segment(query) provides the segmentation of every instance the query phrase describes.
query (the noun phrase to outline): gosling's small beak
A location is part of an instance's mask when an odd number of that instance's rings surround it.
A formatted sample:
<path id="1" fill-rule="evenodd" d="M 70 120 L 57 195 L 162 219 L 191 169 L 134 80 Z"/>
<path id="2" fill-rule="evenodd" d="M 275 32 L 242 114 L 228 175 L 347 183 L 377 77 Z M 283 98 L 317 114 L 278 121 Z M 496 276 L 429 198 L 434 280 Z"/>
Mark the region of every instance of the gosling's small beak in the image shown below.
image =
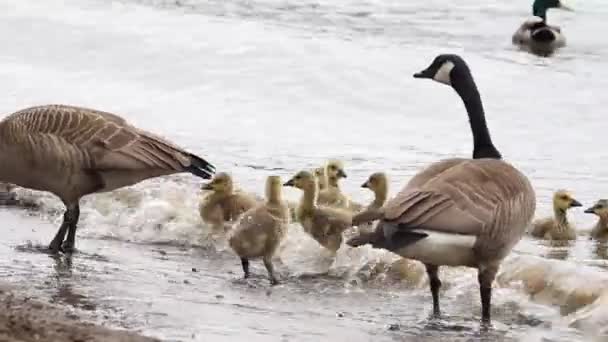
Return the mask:
<path id="1" fill-rule="evenodd" d="M 341 169 L 339 170 L 338 171 L 337 176 L 341 178 L 347 178 L 347 176 L 345 172 L 343 172 L 345 171 Z"/>
<path id="2" fill-rule="evenodd" d="M 213 190 L 213 188 L 211 184 L 212 183 L 203 183 L 201 187 L 201 190 Z"/>
<path id="3" fill-rule="evenodd" d="M 587 208 L 584 212 L 584 213 L 593 214 L 595 213 L 595 207 L 589 207 L 591 208 Z"/>
<path id="4" fill-rule="evenodd" d="M 413 77 L 416 78 L 431 78 L 433 77 L 431 73 L 428 69 L 426 69 L 414 74 Z"/>
<path id="5" fill-rule="evenodd" d="M 295 184 L 293 178 L 283 184 L 283 186 L 289 186 L 293 187 Z"/>
<path id="6" fill-rule="evenodd" d="M 572 207 L 582 207 L 582 204 L 578 201 L 575 199 L 573 199 L 570 205 Z"/>
<path id="7" fill-rule="evenodd" d="M 365 182 L 360 186 L 363 188 L 369 188 L 369 184 L 367 180 L 366 182 Z"/>

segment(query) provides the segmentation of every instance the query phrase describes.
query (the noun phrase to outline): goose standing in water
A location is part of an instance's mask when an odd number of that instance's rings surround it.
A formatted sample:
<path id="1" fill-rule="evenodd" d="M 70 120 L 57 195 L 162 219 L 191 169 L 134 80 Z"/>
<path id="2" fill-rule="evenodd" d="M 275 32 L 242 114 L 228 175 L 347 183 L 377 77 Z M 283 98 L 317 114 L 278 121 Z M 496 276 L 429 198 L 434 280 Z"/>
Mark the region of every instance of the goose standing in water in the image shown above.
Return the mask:
<path id="1" fill-rule="evenodd" d="M 463 101 L 468 114 L 473 137 L 473 158 L 455 158 L 442 160 L 432 164 L 413 177 L 400 192 L 385 205 L 373 219 L 380 219 L 375 232 L 357 236 L 347 242 L 352 246 L 370 244 L 375 248 L 382 248 L 407 258 L 418 260 L 425 264 L 430 283 L 434 315 L 439 315 L 440 266 L 464 266 L 477 268 L 482 310 L 482 321 L 490 322 L 491 292 L 492 284 L 501 262 L 521 238 L 532 219 L 536 205 L 535 193 L 527 177 L 507 162 L 503 161 L 501 155 L 492 142 L 486 122 L 481 98 L 468 66 L 460 56 L 445 54 L 437 56 L 428 68 L 414 75 L 415 78 L 425 78 L 449 85 L 456 91 Z M 353 217 L 353 225 L 361 221 L 359 216 L 366 216 L 365 212 Z"/>
<path id="2" fill-rule="evenodd" d="M 599 199 L 593 206 L 589 208 L 584 211 L 586 213 L 593 214 L 597 215 L 599 219 L 595 226 L 591 232 L 591 238 L 599 240 L 608 240 L 608 199 Z"/>
<path id="3" fill-rule="evenodd" d="M 15 184 L 22 187 L 53 193 L 61 199 L 66 207 L 62 223 L 49 247 L 52 252 L 62 251 L 69 252 L 74 249 L 76 229 L 80 214 L 79 199 L 88 194 L 109 191 L 135 184 L 149 178 L 184 172 L 188 172 L 207 180 L 214 172 L 214 167 L 203 159 L 180 148 L 168 141 L 131 125 L 117 115 L 92 109 L 62 105 L 46 105 L 25 109 L 11 114 L 0 122 L 0 181 Z"/>
<path id="4" fill-rule="evenodd" d="M 544 56 L 548 56 L 554 53 L 554 51 L 566 45 L 566 40 L 559 27 L 547 24 L 547 11 L 551 8 L 557 8 L 567 10 L 572 10 L 569 6 L 565 5 L 562 0 L 535 0 L 533 4 L 533 17 L 525 21 L 512 36 L 512 40 L 513 44 L 517 45 L 537 55 Z"/>
<path id="5" fill-rule="evenodd" d="M 538 238 L 561 241 L 576 239 L 576 232 L 574 228 L 569 222 L 567 218 L 567 212 L 570 208 L 583 206 L 582 204 L 573 197 L 568 191 L 562 190 L 557 190 L 553 196 L 553 201 L 554 217 L 550 217 L 533 222 L 532 228 L 530 235 Z"/>

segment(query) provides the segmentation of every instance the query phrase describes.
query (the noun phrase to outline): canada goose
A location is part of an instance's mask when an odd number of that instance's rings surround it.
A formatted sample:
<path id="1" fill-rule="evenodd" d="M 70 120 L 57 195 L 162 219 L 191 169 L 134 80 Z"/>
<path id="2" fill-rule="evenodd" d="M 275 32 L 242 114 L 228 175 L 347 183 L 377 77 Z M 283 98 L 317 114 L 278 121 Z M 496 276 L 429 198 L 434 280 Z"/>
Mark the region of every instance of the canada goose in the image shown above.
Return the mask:
<path id="1" fill-rule="evenodd" d="M 227 172 L 218 172 L 210 182 L 206 183 L 201 186 L 201 190 L 208 190 L 212 192 L 202 199 L 199 206 L 199 209 L 202 220 L 206 223 L 211 224 L 214 232 L 223 232 L 225 228 L 225 223 L 233 223 L 237 221 L 243 213 L 252 208 L 259 202 L 252 196 L 244 192 L 235 190 L 233 179 Z"/>
<path id="2" fill-rule="evenodd" d="M 591 236 L 593 239 L 604 240 L 608 239 L 608 199 L 600 199 L 591 207 L 583 212 L 597 215 L 599 219 L 595 226 L 591 232 Z"/>
<path id="3" fill-rule="evenodd" d="M 289 222 L 289 209 L 286 203 L 282 199 L 281 189 L 282 185 L 281 180 L 279 176 L 269 176 L 266 182 L 266 202 L 247 211 L 242 217 L 238 224 L 229 234 L 228 240 L 231 247 L 241 259 L 245 279 L 249 276 L 249 259 L 262 257 L 265 266 L 268 272 L 269 280 L 273 286 L 278 283 L 274 273 L 274 268 L 272 262 L 272 258 L 286 233 Z"/>
<path id="4" fill-rule="evenodd" d="M 89 194 L 109 191 L 134 184 L 149 178 L 184 172 L 189 172 L 199 177 L 207 179 L 214 173 L 214 167 L 203 159 L 180 148 L 166 140 L 133 126 L 117 115 L 92 109 L 63 105 L 44 105 L 21 110 L 8 116 L 0 122 L 0 180 L 26 188 L 51 192 L 60 198 L 66 207 L 62 223 L 49 247 L 52 252 L 73 250 L 75 243 L 75 234 L 80 212 L 79 203 L 82 197 Z"/>
<path id="5" fill-rule="evenodd" d="M 343 194 L 341 190 L 338 182 L 340 177 L 337 175 L 331 175 L 327 177 L 327 185 L 325 189 L 319 191 L 317 200 L 319 205 L 323 205 L 340 208 L 349 208 L 349 201 L 347 197 Z"/>
<path id="6" fill-rule="evenodd" d="M 375 217 L 366 217 L 367 221 L 381 219 L 373 233 L 359 235 L 346 242 L 353 247 L 369 244 L 376 248 L 383 248 L 407 258 L 418 260 L 425 264 L 430 283 L 433 300 L 433 314 L 440 315 L 438 295 L 441 284 L 438 273 L 440 266 L 466 266 L 478 269 L 483 322 L 490 322 L 491 290 L 492 284 L 500 264 L 523 235 L 534 214 L 536 204 L 535 193 L 527 177 L 507 162 L 503 161 L 501 155 L 492 142 L 486 122 L 482 102 L 476 85 L 466 62 L 459 55 L 443 54 L 437 56 L 428 68 L 414 75 L 415 78 L 425 78 L 449 85 L 456 91 L 463 101 L 468 114 L 473 137 L 473 159 L 455 158 L 442 160 L 432 164 L 414 176 L 399 193 L 385 204 Z M 353 225 L 361 221 L 360 217 L 368 214 L 364 212 L 353 217 Z"/>
<path id="7" fill-rule="evenodd" d="M 298 221 L 306 232 L 310 235 L 320 244 L 329 250 L 335 252 L 339 249 L 342 242 L 342 232 L 351 226 L 351 214 L 343 209 L 317 206 L 316 200 L 318 187 L 316 184 L 316 179 L 313 174 L 307 171 L 300 171 L 283 185 L 297 188 L 303 191 L 302 197 L 296 211 Z"/>
<path id="8" fill-rule="evenodd" d="M 567 221 L 567 210 L 573 207 L 580 207 L 583 205 L 575 199 L 573 197 L 570 193 L 564 190 L 557 190 L 553 196 L 553 203 L 554 217 L 550 217 L 533 222 L 530 234 L 535 237 L 553 240 L 576 240 L 576 233 L 574 227 Z"/>
<path id="9" fill-rule="evenodd" d="M 557 8 L 567 10 L 573 10 L 561 0 L 535 0 L 533 4 L 533 17 L 525 21 L 512 36 L 512 43 L 521 47 L 537 55 L 544 56 L 549 56 L 557 49 L 566 45 L 566 40 L 559 27 L 547 24 L 547 20 L 546 15 L 549 8 Z"/>
<path id="10" fill-rule="evenodd" d="M 374 193 L 374 199 L 364 210 L 367 214 L 364 216 L 357 216 L 358 220 L 363 219 L 365 222 L 365 216 L 370 215 L 373 217 L 379 214 L 377 212 L 381 210 L 386 202 L 388 194 L 388 179 L 385 173 L 381 172 L 376 172 L 369 176 L 367 180 L 361 185 L 362 188 L 366 188 L 370 190 Z M 372 223 L 370 222 L 359 224 L 360 230 L 367 231 L 373 228 Z"/>
<path id="11" fill-rule="evenodd" d="M 317 176 L 317 182 L 319 190 L 324 190 L 327 186 L 327 179 L 326 168 L 327 167 L 323 166 L 314 169 L 314 174 L 316 178 Z"/>
<path id="12" fill-rule="evenodd" d="M 15 192 L 13 192 L 14 186 L 13 184 L 5 183 L 0 183 L 0 205 L 5 205 L 7 206 L 16 204 L 18 202 L 17 199 Z"/>

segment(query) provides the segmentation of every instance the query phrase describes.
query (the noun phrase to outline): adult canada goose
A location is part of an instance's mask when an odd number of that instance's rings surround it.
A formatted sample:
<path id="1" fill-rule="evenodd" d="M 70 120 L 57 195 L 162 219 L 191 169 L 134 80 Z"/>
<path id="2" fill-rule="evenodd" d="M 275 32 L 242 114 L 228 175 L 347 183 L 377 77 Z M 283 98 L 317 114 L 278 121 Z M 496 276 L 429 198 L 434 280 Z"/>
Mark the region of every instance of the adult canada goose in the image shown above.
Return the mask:
<path id="1" fill-rule="evenodd" d="M 109 191 L 137 183 L 149 178 L 183 172 L 189 172 L 199 177 L 210 178 L 215 168 L 203 159 L 180 148 L 166 140 L 131 125 L 119 116 L 97 110 L 64 105 L 46 105 L 26 109 L 13 113 L 0 122 L 0 181 L 12 183 L 25 188 L 51 192 L 60 198 L 66 206 L 63 221 L 49 247 L 52 252 L 74 250 L 75 236 L 80 211 L 79 202 L 82 197 L 89 194 Z"/>
<path id="2" fill-rule="evenodd" d="M 566 45 L 566 40 L 559 27 L 547 24 L 547 20 L 546 15 L 549 8 L 557 8 L 567 10 L 572 10 L 569 6 L 565 5 L 563 1 L 559 0 L 535 0 L 533 4 L 533 17 L 525 21 L 512 36 L 512 43 L 526 49 L 535 54 L 542 56 L 549 56 L 557 49 Z"/>
<path id="3" fill-rule="evenodd" d="M 352 215 L 348 211 L 336 208 L 317 206 L 316 200 L 318 188 L 316 184 L 316 177 L 311 173 L 307 171 L 300 171 L 283 185 L 295 187 L 303 191 L 302 197 L 296 211 L 297 220 L 301 225 L 305 232 L 311 236 L 320 244 L 330 251 L 335 252 L 340 248 L 342 241 L 342 232 L 351 226 Z"/>
<path id="4" fill-rule="evenodd" d="M 568 191 L 562 190 L 557 190 L 553 196 L 553 203 L 554 217 L 542 219 L 533 222 L 530 234 L 535 237 L 553 240 L 576 240 L 576 233 L 574 227 L 568 222 L 567 215 L 567 210 L 574 207 L 580 207 L 583 205 L 575 199 Z"/>
<path id="5" fill-rule="evenodd" d="M 253 196 L 241 191 L 236 191 L 232 177 L 227 172 L 220 172 L 215 175 L 211 181 L 201 186 L 201 190 L 208 190 L 212 192 L 202 199 L 199 206 L 199 210 L 202 220 L 206 223 L 211 224 L 214 232 L 223 232 L 225 227 L 225 223 L 233 223 L 237 221 L 243 213 L 255 206 L 259 203 Z"/>
<path id="6" fill-rule="evenodd" d="M 593 239 L 604 240 L 608 239 L 608 199 L 599 199 L 593 206 L 589 208 L 584 211 L 586 213 L 593 214 L 597 215 L 599 219 L 595 226 L 591 232 L 591 236 Z"/>
<path id="7" fill-rule="evenodd" d="M 0 183 L 0 205 L 5 205 L 7 206 L 16 204 L 18 202 L 17 199 L 15 192 L 13 192 L 14 186 L 13 184 L 5 183 Z"/>
<path id="8" fill-rule="evenodd" d="M 228 240 L 231 247 L 241 259 L 245 279 L 249 276 L 249 259 L 262 257 L 263 261 L 268 273 L 269 279 L 272 285 L 278 284 L 273 268 L 272 258 L 286 233 L 290 218 L 289 208 L 286 203 L 282 199 L 282 185 L 280 177 L 276 176 L 269 176 L 266 183 L 266 202 L 255 207 L 245 212 L 238 224 L 229 234 Z"/>
<path id="9" fill-rule="evenodd" d="M 473 135 L 473 159 L 455 158 L 442 160 L 432 164 L 414 176 L 396 196 L 387 202 L 383 209 L 371 217 L 364 212 L 353 218 L 353 225 L 360 223 L 363 216 L 365 220 L 380 219 L 375 232 L 361 235 L 348 241 L 351 246 L 370 244 L 376 248 L 383 248 L 407 258 L 415 259 L 425 263 L 433 299 L 433 314 L 439 315 L 439 304 L 438 295 L 441 284 L 438 273 L 440 265 L 477 267 L 482 307 L 482 320 L 490 321 L 491 292 L 492 284 L 501 262 L 523 235 L 534 214 L 536 203 L 534 191 L 526 176 L 501 158 L 491 139 L 486 123 L 482 102 L 474 80 L 465 61 L 458 55 L 445 54 L 437 56 L 428 68 L 414 75 L 415 78 L 426 78 L 452 86 L 464 102 Z"/>

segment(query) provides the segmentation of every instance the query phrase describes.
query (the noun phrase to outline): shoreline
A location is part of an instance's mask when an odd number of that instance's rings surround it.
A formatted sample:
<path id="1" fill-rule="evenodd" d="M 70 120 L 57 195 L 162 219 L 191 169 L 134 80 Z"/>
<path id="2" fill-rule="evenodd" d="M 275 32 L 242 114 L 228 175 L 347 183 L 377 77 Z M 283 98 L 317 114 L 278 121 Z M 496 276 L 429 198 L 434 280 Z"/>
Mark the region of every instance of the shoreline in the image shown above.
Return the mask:
<path id="1" fill-rule="evenodd" d="M 0 283 L 0 341 L 15 342 L 28 342 L 32 341 L 59 342 L 95 341 L 118 342 L 159 342 L 159 339 L 143 336 L 130 331 L 107 328 L 96 324 L 83 321 L 72 313 L 60 306 L 45 303 L 19 293 L 13 286 Z"/>

